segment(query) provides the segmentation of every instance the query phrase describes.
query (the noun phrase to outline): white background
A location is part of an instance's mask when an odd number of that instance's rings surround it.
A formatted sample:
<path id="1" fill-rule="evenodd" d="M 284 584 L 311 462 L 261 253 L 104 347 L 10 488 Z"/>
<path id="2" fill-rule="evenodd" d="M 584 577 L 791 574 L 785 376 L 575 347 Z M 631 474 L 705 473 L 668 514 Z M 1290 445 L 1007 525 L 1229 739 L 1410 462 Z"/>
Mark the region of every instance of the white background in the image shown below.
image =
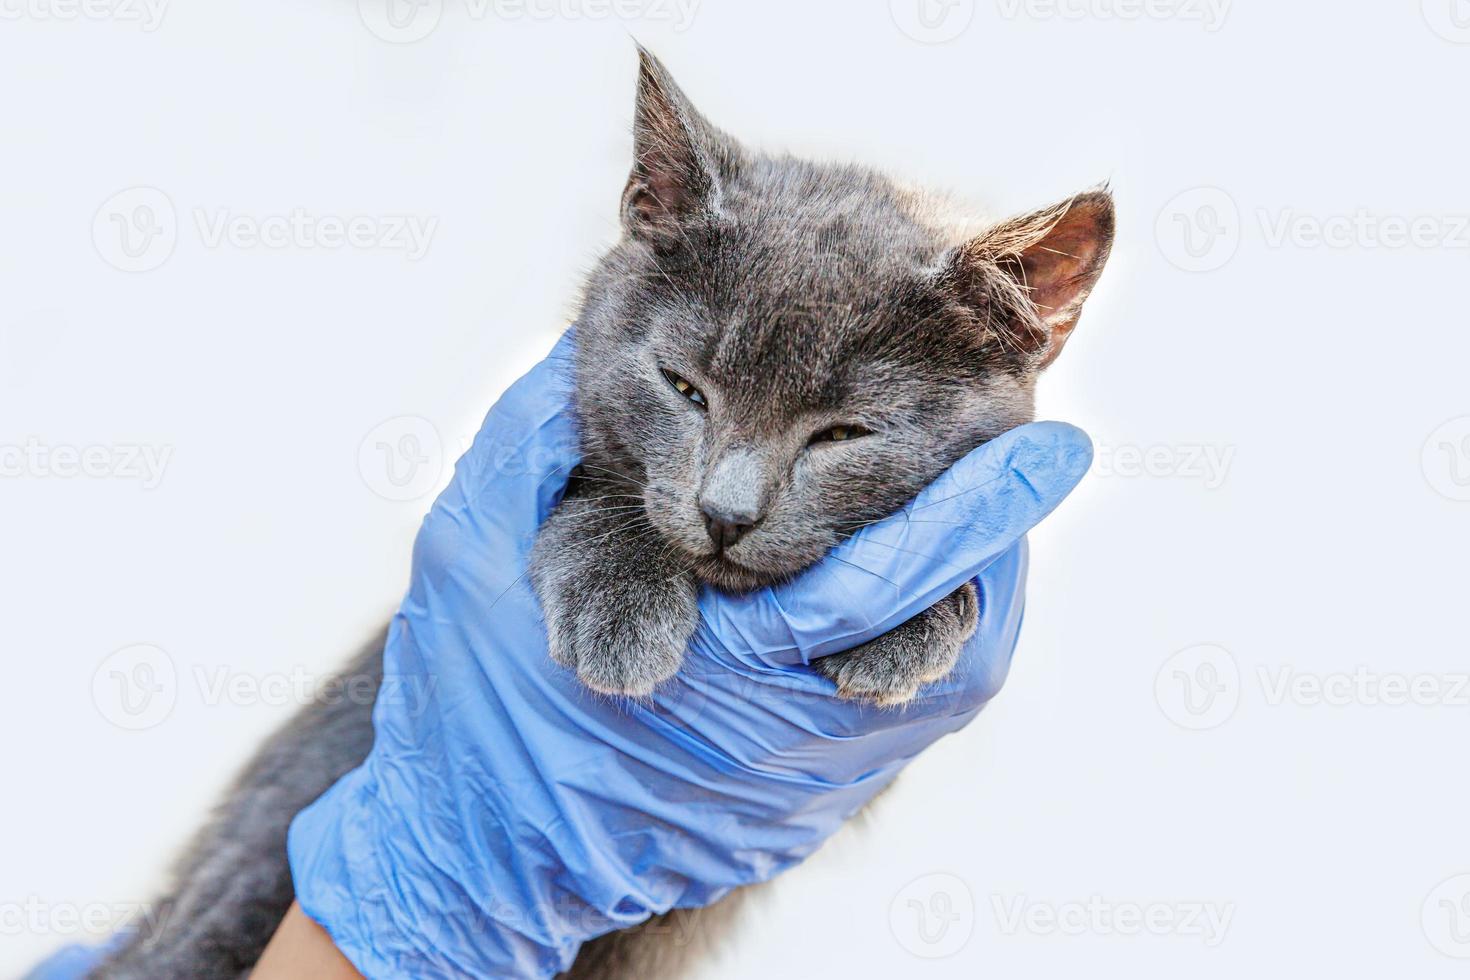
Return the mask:
<path id="1" fill-rule="evenodd" d="M 1068 503 L 1035 534 L 1027 627 L 1006 690 L 971 728 L 924 756 L 861 828 L 770 889 L 724 957 L 700 977 L 1462 976 L 1470 953 L 1466 553 L 1470 553 L 1470 387 L 1463 285 L 1470 268 L 1464 96 L 1470 81 L 1470 9 L 1464 3 L 1238 3 L 1212 8 L 1189 0 L 698 0 L 690 18 L 655 0 L 622 0 L 635 19 L 432 0 L 396 35 L 377 0 L 220 0 L 166 5 L 160 20 L 120 0 L 0 0 L 0 974 L 17 971 L 80 932 L 69 916 L 131 913 L 248 751 L 293 708 L 273 682 L 331 671 L 393 606 L 405 582 L 411 535 L 440 480 L 496 394 L 549 346 L 573 309 L 580 275 L 616 234 L 616 204 L 629 161 L 634 55 L 629 32 L 658 51 L 713 120 L 755 143 L 868 161 L 975 198 L 998 215 L 1047 203 L 1107 178 L 1121 206 L 1118 244 L 1102 284 L 1041 394 L 1042 415 L 1085 426 L 1098 443 L 1098 465 Z M 411 217 L 437 223 L 421 258 L 386 245 L 282 247 L 208 238 L 220 216 Z M 113 218 L 158 194 L 113 196 L 138 186 L 163 194 L 174 237 L 130 260 Z M 96 475 L 67 475 L 14 449 L 103 447 Z M 402 493 L 386 474 L 377 442 L 428 458 Z M 111 672 L 166 688 L 147 713 L 128 715 Z M 122 463 L 129 446 L 169 454 L 155 487 Z M 1192 903 L 1230 915 L 1223 936 L 1190 921 Z M 1395 679 L 1420 685 L 1420 702 L 1393 704 Z M 1150 911 L 1162 935 L 1129 928 L 1126 915 Z M 1308 686 L 1321 680 L 1341 696 L 1319 703 Z"/>

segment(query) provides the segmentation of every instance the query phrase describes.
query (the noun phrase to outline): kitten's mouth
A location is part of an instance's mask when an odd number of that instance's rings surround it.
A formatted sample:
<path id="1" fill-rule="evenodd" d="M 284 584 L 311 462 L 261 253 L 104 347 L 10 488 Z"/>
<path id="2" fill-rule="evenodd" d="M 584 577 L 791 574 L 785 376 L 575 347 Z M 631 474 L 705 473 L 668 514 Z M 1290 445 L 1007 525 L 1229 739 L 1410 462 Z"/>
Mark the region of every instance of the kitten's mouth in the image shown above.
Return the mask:
<path id="1" fill-rule="evenodd" d="M 789 573 L 758 570 L 739 563 L 722 551 L 696 557 L 691 572 L 701 581 L 727 592 L 743 593 L 775 584 L 789 577 Z"/>
<path id="2" fill-rule="evenodd" d="M 825 549 L 812 553 L 811 548 L 772 547 L 762 539 L 763 532 L 755 528 L 737 543 L 712 550 L 705 534 L 706 529 L 677 508 L 668 506 L 671 502 L 663 495 L 649 495 L 645 487 L 644 511 L 649 522 L 671 550 L 670 560 L 701 582 L 730 593 L 745 593 L 787 581 L 820 558 Z"/>

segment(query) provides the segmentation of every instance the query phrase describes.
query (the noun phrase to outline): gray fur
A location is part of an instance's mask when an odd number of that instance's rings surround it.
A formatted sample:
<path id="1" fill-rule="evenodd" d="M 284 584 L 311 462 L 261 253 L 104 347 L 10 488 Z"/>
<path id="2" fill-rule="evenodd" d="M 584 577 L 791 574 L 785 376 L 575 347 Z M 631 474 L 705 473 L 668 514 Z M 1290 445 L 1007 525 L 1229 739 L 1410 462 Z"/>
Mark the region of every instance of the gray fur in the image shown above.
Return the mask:
<path id="1" fill-rule="evenodd" d="M 698 586 L 742 591 L 785 580 L 820 559 L 847 534 L 889 514 L 970 449 L 1032 417 L 1035 377 L 1058 353 L 1107 257 L 1114 225 L 1111 198 L 1100 190 L 1016 219 L 963 231 L 927 199 L 870 170 L 753 153 L 702 119 L 656 60 L 642 51 L 635 128 L 637 157 L 623 199 L 624 235 L 591 273 L 578 322 L 577 375 L 583 463 L 534 545 L 531 575 L 547 624 L 551 656 L 600 693 L 643 696 L 676 671 L 695 622 Z M 259 752 L 181 864 L 160 930 L 136 937 L 95 972 L 93 977 L 162 980 L 243 976 L 254 964 L 293 898 L 284 842 L 291 818 L 367 755 L 373 736 L 367 698 L 311 705 Z M 951 670 L 979 615 L 975 589 L 967 584 L 929 610 L 877 639 L 814 665 L 840 696 L 899 706 Z M 708 945 L 721 910 L 677 913 L 585 944 L 569 977 L 671 977 L 698 947 L 678 939 L 691 929 Z M 355 660 L 346 675 L 375 689 L 381 676 L 381 637 Z M 671 385 L 666 370 L 702 394 L 702 407 Z M 812 439 L 836 426 L 851 427 L 849 440 Z"/>
<path id="2" fill-rule="evenodd" d="M 247 766 L 177 866 L 174 887 L 157 906 L 165 910 L 153 932 L 140 932 L 90 974 L 110 980 L 189 980 L 242 977 L 249 972 L 295 898 L 284 846 L 290 819 L 365 758 L 372 744 L 371 706 L 381 678 L 384 629 L 350 663 L 340 689 L 350 695 L 321 699 L 306 708 L 265 744 Z"/>
<path id="3" fill-rule="evenodd" d="M 674 554 L 651 532 L 645 519 L 628 513 L 628 497 L 594 492 L 607 485 L 597 481 L 583 481 L 582 496 L 565 499 L 539 532 L 531 564 L 533 585 L 542 599 L 551 656 L 576 672 L 591 689 L 610 694 L 645 695 L 677 669 L 697 619 L 695 582 L 689 575 L 670 574 Z"/>
<path id="4" fill-rule="evenodd" d="M 954 668 L 963 645 L 973 634 L 978 624 L 979 600 L 974 583 L 968 583 L 926 611 L 874 640 L 848 651 L 821 658 L 814 663 L 815 670 L 836 684 L 838 695 L 845 698 L 871 701 L 884 706 L 900 705 L 914 698 L 922 685 L 943 679 Z"/>
<path id="5" fill-rule="evenodd" d="M 578 324 L 577 396 L 584 465 L 535 546 L 531 574 L 549 625 L 551 655 L 598 692 L 642 696 L 676 671 L 696 617 L 693 595 L 698 582 L 737 592 L 780 582 L 814 563 L 854 529 L 890 514 L 967 451 L 1032 417 L 1035 377 L 1061 346 L 1106 258 L 1112 231 L 1112 201 L 1099 192 L 961 237 L 924 197 L 868 169 L 752 153 L 701 117 L 655 58 L 643 51 L 635 121 L 635 163 L 624 197 L 624 235 L 591 276 Z M 973 591 L 967 588 L 890 634 L 816 666 L 842 696 L 898 705 L 946 674 L 975 625 Z M 839 443 L 818 438 L 835 425 L 866 434 Z"/>

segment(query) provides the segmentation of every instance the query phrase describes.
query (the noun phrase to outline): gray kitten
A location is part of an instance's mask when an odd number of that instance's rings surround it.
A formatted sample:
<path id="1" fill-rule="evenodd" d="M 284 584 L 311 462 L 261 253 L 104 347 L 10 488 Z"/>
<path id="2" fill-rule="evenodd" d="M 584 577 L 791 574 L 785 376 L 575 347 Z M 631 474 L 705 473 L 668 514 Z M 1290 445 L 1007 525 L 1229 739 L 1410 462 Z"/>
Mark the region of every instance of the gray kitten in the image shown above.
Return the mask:
<path id="1" fill-rule="evenodd" d="M 712 126 L 692 107 L 657 60 L 642 51 L 635 121 L 636 161 L 622 201 L 623 236 L 591 274 L 577 328 L 577 371 L 583 462 L 535 543 L 531 571 L 548 628 L 551 655 L 601 693 L 642 696 L 676 671 L 695 622 L 698 586 L 743 591 L 786 579 L 822 558 L 845 535 L 892 512 L 966 452 L 1032 417 L 1034 381 L 1065 342 L 1107 258 L 1113 236 L 1113 205 L 1106 191 L 1092 191 L 1036 213 L 994 224 L 967 226 L 939 202 L 869 170 L 752 153 Z M 294 897 L 284 845 L 290 819 L 366 756 L 372 742 L 371 703 L 357 698 L 311 705 L 258 754 L 183 860 L 158 931 L 136 936 L 92 974 L 97 977 L 163 980 L 246 976 Z M 976 590 L 967 584 L 918 617 L 855 649 L 815 663 L 842 696 L 898 705 L 950 671 L 979 617 Z M 712 913 L 684 911 L 585 944 L 570 977 L 650 977 L 674 970 L 693 920 L 708 942 Z M 345 676 L 371 686 L 380 680 L 381 636 L 354 659 Z"/>
<path id="2" fill-rule="evenodd" d="M 964 234 L 933 201 L 869 170 L 750 153 L 693 109 L 658 60 L 643 52 L 637 101 L 634 169 L 623 198 L 624 236 L 593 273 L 578 323 L 577 394 L 584 462 L 564 501 L 539 534 L 530 571 L 548 626 L 550 653 L 596 691 L 643 696 L 677 670 L 697 619 L 697 585 L 744 591 L 786 579 L 823 557 L 845 534 L 891 513 L 966 452 L 1033 417 L 1033 382 L 1063 344 L 1108 257 L 1114 213 L 1107 193 L 1092 192 L 1041 212 Z M 978 619 L 976 591 L 968 584 L 919 616 L 867 644 L 815 663 L 842 696 L 898 705 L 950 671 Z"/>

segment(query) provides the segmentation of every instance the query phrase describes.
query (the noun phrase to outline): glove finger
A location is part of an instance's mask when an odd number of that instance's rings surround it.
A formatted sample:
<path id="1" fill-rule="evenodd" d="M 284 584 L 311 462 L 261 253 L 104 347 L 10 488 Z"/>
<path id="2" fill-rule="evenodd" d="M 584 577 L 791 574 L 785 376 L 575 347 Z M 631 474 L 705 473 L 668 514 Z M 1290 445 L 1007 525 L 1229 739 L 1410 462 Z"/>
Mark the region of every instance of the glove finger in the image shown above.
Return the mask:
<path id="1" fill-rule="evenodd" d="M 570 473 L 580 460 L 572 400 L 575 344 L 574 329 L 568 329 L 543 360 L 515 382 L 490 409 L 469 451 L 457 462 L 454 479 L 436 506 L 471 510 L 481 519 L 487 519 L 516 534 L 517 539 L 534 531 L 559 501 Z"/>
<path id="2" fill-rule="evenodd" d="M 1042 422 L 1025 425 L 996 438 L 963 458 L 897 513 L 854 534 L 814 566 L 787 584 L 736 597 L 705 589 L 700 608 L 707 623 L 731 651 L 773 664 L 809 663 L 812 659 L 850 648 L 889 630 L 930 606 L 985 569 L 1060 503 L 1082 478 L 1092 461 L 1092 444 L 1084 432 L 1063 422 Z"/>

